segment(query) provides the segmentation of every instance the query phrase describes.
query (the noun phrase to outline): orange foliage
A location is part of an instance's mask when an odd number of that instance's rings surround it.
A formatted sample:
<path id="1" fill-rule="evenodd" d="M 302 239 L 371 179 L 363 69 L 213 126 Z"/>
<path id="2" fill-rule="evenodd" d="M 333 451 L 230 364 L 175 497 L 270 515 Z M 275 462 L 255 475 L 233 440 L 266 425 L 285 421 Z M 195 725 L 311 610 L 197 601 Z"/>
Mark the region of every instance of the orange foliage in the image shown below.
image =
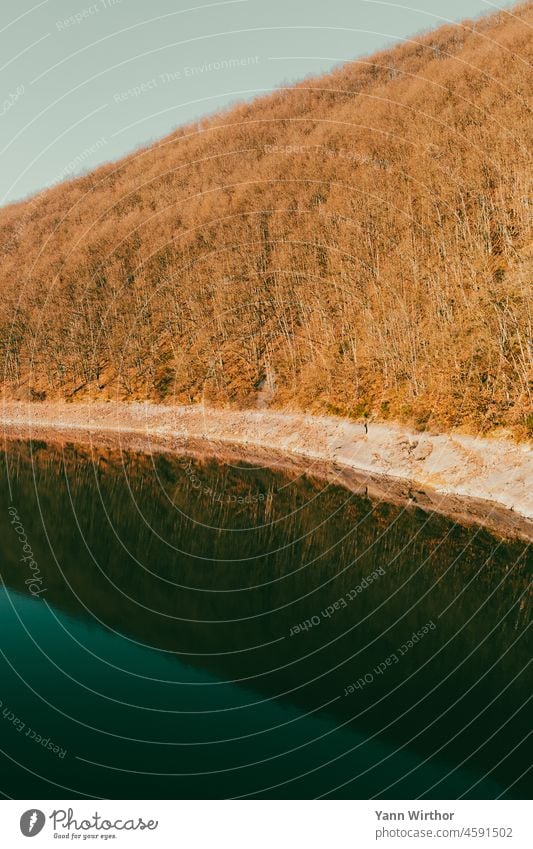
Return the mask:
<path id="1" fill-rule="evenodd" d="M 53 398 L 108 397 L 255 406 L 266 397 L 272 406 L 355 416 L 393 417 L 425 426 L 458 426 L 487 431 L 503 425 L 522 437 L 532 428 L 531 192 L 530 147 L 533 127 L 527 99 L 531 80 L 533 6 L 529 3 L 475 22 L 443 27 L 433 33 L 181 129 L 147 149 L 0 211 L 1 290 L 0 344 L 5 392 L 11 397 Z"/>

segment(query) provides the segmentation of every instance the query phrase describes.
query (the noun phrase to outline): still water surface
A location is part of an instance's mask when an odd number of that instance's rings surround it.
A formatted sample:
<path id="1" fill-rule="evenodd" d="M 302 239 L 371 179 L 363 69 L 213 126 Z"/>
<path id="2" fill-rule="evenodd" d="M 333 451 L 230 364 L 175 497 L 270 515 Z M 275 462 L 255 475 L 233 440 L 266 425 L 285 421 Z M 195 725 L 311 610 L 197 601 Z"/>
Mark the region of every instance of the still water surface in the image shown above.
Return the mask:
<path id="1" fill-rule="evenodd" d="M 529 733 L 531 679 L 528 675 L 531 557 L 525 542 L 505 542 L 478 528 L 464 528 L 441 517 L 369 500 L 324 482 L 277 471 L 160 454 L 146 455 L 13 441 L 0 456 L 1 491 L 0 520 L 0 739 L 0 790 L 13 798 L 316 798 L 526 798 L 531 794 Z"/>

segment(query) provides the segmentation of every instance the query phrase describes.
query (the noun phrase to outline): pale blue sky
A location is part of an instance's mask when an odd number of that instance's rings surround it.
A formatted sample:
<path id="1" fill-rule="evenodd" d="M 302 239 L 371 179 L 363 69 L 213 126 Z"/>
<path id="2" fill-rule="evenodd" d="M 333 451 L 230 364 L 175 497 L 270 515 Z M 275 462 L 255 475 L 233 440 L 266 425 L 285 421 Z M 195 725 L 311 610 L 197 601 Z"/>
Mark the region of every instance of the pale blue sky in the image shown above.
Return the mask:
<path id="1" fill-rule="evenodd" d="M 174 127 L 237 101 L 250 98 L 383 47 L 452 20 L 459 20 L 514 5 L 504 0 L 412 0 L 404 4 L 378 0 L 157 0 L 0 0 L 0 205 L 21 198 L 57 181 L 113 159 L 171 131 Z"/>

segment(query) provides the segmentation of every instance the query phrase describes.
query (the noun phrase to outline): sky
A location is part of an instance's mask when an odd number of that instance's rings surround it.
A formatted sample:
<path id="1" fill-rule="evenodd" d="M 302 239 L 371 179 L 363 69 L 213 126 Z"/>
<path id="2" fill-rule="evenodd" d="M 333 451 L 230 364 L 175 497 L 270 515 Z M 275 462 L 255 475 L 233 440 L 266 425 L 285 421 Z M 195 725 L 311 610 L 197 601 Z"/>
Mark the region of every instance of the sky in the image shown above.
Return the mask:
<path id="1" fill-rule="evenodd" d="M 178 126 L 242 100 L 249 99 L 404 40 L 448 22 L 484 14 L 514 5 L 504 0 L 406 0 L 405 4 L 378 0 L 154 0 L 0 0 L 0 206 L 29 195 L 45 187 L 119 157 L 165 135 Z"/>

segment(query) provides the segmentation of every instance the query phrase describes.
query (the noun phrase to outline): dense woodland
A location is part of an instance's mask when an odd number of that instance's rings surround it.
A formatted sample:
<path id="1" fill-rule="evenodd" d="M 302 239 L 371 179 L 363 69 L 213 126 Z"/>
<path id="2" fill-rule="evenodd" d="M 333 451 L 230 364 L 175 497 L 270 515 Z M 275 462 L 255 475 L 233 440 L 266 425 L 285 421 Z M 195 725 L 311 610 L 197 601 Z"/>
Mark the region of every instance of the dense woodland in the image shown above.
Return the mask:
<path id="1" fill-rule="evenodd" d="M 460 426 L 478 433 L 505 429 L 521 439 L 532 435 L 532 278 L 531 83 L 533 5 L 528 3 L 480 20 L 442 28 L 385 51 L 178 130 L 155 145 L 0 211 L 0 355 L 5 396 L 23 399 L 150 399 L 162 402 L 303 409 L 313 412 L 406 421 L 421 429 Z"/>

